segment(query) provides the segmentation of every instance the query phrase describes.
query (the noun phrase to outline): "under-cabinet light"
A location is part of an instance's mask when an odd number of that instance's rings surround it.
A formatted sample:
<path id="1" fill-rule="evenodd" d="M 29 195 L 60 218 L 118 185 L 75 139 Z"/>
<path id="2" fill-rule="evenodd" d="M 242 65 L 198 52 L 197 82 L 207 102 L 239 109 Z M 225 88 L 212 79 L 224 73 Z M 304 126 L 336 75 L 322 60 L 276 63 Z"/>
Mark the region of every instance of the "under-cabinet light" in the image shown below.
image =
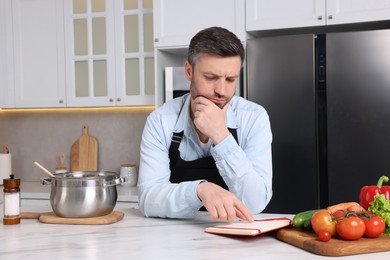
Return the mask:
<path id="1" fill-rule="evenodd" d="M 138 111 L 153 110 L 156 108 L 153 106 L 132 106 L 130 107 L 87 107 L 83 108 L 79 107 L 75 108 L 25 108 L 0 108 L 1 113 L 2 112 L 81 112 L 100 111 L 113 111 L 111 112 L 120 111 Z"/>

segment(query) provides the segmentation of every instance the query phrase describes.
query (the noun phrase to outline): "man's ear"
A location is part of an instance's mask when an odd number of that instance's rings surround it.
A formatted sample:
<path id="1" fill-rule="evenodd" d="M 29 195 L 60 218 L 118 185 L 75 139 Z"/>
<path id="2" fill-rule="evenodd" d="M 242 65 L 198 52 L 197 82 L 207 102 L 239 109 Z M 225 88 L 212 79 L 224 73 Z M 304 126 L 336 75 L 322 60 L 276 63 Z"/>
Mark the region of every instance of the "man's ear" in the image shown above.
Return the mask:
<path id="1" fill-rule="evenodd" d="M 190 81 L 191 81 L 192 77 L 192 73 L 193 73 L 191 64 L 190 64 L 188 60 L 186 60 L 185 65 L 185 75 L 187 80 Z"/>

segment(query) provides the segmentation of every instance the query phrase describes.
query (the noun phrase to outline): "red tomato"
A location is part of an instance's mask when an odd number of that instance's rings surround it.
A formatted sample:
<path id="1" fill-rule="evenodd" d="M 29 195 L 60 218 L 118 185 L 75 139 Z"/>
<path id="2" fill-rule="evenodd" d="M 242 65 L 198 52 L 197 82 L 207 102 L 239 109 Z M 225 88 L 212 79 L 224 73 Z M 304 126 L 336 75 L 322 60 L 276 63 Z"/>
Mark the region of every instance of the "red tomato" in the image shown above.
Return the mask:
<path id="1" fill-rule="evenodd" d="M 360 238 L 364 235 L 366 228 L 365 224 L 361 218 L 354 216 L 350 216 L 352 217 L 347 217 L 339 221 L 336 226 L 337 234 L 342 238 L 346 240 L 355 240 Z"/>
<path id="2" fill-rule="evenodd" d="M 327 242 L 331 239 L 331 234 L 327 231 L 323 230 L 318 233 L 318 237 L 320 241 Z"/>
<path id="3" fill-rule="evenodd" d="M 364 235 L 365 236 L 371 238 L 375 238 L 380 236 L 384 231 L 386 227 L 386 225 L 382 217 L 378 216 L 374 216 L 374 217 L 369 218 L 364 221 L 366 228 Z"/>
<path id="4" fill-rule="evenodd" d="M 326 231 L 332 236 L 335 234 L 336 230 L 336 224 L 333 220 L 332 216 L 331 215 L 327 210 L 323 209 L 315 212 L 311 219 L 311 224 L 313 229 L 317 235 L 322 231 Z"/>

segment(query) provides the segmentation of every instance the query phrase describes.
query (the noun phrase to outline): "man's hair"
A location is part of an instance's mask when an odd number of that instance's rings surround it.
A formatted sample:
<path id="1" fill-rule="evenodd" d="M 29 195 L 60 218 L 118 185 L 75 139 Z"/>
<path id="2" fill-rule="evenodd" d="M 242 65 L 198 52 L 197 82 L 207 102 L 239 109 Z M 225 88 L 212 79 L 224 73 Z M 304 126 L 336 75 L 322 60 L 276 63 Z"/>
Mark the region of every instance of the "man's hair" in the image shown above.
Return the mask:
<path id="1" fill-rule="evenodd" d="M 240 41 L 235 34 L 224 28 L 218 27 L 210 27 L 199 32 L 192 38 L 189 46 L 188 57 L 188 61 L 193 68 L 196 62 L 202 54 L 212 54 L 217 55 L 223 57 L 227 57 L 240 56 L 241 60 L 241 63 L 243 63 L 245 55 L 244 47 Z"/>

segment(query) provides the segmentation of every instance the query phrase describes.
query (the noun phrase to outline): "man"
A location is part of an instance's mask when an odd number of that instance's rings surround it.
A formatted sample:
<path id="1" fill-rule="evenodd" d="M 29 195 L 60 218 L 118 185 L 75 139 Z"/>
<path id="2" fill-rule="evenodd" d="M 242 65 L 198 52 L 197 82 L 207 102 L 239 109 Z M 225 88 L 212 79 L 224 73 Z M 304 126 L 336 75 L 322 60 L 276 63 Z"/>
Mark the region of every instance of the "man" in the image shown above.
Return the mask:
<path id="1" fill-rule="evenodd" d="M 193 218 L 203 205 L 213 219 L 232 222 L 236 217 L 253 221 L 253 214 L 260 213 L 270 201 L 272 194 L 272 170 L 271 147 L 272 137 L 268 115 L 263 107 L 235 95 L 236 86 L 245 55 L 241 42 L 234 34 L 224 28 L 212 27 L 201 31 L 192 38 L 185 67 L 186 78 L 191 82 L 190 93 L 170 101 L 151 113 L 147 119 L 142 138 L 138 186 L 140 211 L 147 217 L 182 218 Z"/>

